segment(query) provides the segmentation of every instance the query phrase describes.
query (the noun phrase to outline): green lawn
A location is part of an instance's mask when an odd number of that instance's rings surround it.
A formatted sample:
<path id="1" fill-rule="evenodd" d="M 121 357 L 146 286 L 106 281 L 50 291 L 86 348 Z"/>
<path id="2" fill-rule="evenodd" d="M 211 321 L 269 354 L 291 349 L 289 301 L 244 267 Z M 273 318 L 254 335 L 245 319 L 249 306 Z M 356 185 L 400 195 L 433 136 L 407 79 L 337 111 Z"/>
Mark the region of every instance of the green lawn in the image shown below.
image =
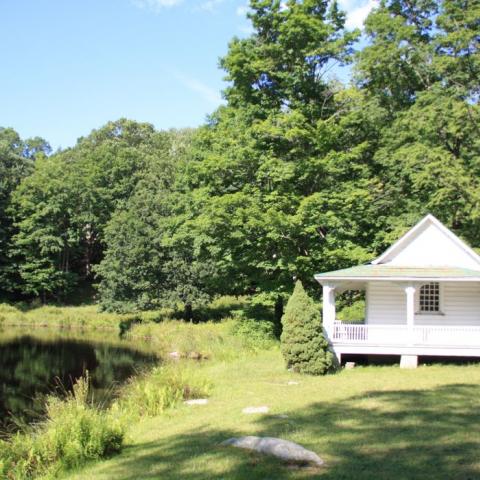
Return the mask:
<path id="1" fill-rule="evenodd" d="M 325 377 L 303 377 L 285 371 L 279 351 L 270 351 L 234 361 L 208 361 L 200 367 L 214 384 L 209 405 L 189 407 L 183 405 L 159 417 L 143 420 L 130 428 L 128 445 L 121 455 L 93 465 L 67 478 L 80 480 L 173 479 L 193 480 L 208 479 L 301 479 L 305 478 L 370 480 L 375 479 L 435 480 L 480 478 L 479 430 L 480 412 L 480 365 L 422 367 L 415 370 L 401 370 L 397 367 L 364 367 Z M 230 437 L 249 434 L 279 437 L 297 442 L 318 453 L 327 463 L 322 469 L 296 469 L 246 451 L 219 446 L 220 442 Z M 241 413 L 242 407 L 268 405 L 272 412 L 267 415 L 245 415 Z M 299 381 L 299 385 L 286 385 L 289 380 Z M 278 418 L 285 413 L 289 418 Z"/>

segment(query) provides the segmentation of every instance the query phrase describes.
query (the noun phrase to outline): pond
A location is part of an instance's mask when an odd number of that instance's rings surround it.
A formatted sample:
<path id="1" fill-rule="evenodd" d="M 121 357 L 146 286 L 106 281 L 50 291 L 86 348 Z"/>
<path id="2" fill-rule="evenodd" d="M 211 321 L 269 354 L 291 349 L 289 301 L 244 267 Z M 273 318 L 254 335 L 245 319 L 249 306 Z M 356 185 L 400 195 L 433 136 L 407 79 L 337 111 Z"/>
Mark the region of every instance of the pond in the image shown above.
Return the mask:
<path id="1" fill-rule="evenodd" d="M 108 405 L 114 397 L 118 386 L 140 371 L 159 362 L 158 357 L 145 346 L 124 340 L 119 340 L 116 332 L 111 331 L 100 334 L 74 333 L 61 333 L 57 331 L 29 331 L 8 328 L 0 331 L 0 428 L 2 432 L 13 431 L 21 424 L 27 424 L 41 419 L 44 413 L 45 399 L 48 394 L 64 395 L 66 391 L 71 391 L 74 381 L 88 371 L 91 382 L 93 401 L 100 405 Z"/>

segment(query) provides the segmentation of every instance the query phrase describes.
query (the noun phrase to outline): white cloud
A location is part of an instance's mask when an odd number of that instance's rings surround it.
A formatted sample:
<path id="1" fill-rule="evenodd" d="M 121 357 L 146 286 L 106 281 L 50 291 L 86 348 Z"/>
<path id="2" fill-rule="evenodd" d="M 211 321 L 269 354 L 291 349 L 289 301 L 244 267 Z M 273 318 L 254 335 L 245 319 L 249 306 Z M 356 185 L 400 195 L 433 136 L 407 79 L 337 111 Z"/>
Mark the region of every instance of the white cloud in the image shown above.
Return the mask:
<path id="1" fill-rule="evenodd" d="M 192 91 L 200 94 L 202 98 L 214 106 L 217 106 L 223 102 L 220 92 L 216 90 L 205 84 L 196 78 L 190 77 L 180 72 L 175 70 L 170 73 L 181 83 L 187 88 Z"/>
<path id="2" fill-rule="evenodd" d="M 190 11 L 193 12 L 204 11 L 211 12 L 215 11 L 217 7 L 226 0 L 152 0 L 130 0 L 133 5 L 139 8 L 152 11 L 158 13 L 162 10 L 178 6 L 185 3 L 190 5 Z"/>
<path id="3" fill-rule="evenodd" d="M 204 11 L 211 12 L 215 11 L 218 6 L 226 1 L 226 0 L 139 0 L 130 0 L 132 4 L 140 8 L 153 11 L 157 13 L 162 10 L 172 8 L 180 5 L 184 3 L 190 3 L 192 12 Z M 347 14 L 346 27 L 350 29 L 357 28 L 363 28 L 363 22 L 373 8 L 379 5 L 379 0 L 339 0 L 339 5 Z M 236 14 L 241 17 L 245 17 L 249 10 L 248 4 L 241 4 L 236 9 Z M 282 11 L 288 8 L 286 0 L 281 0 L 280 8 Z M 241 27 L 241 30 L 246 30 L 246 27 Z"/>
<path id="4" fill-rule="evenodd" d="M 378 0 L 339 0 L 339 4 L 342 9 L 347 12 L 346 27 L 350 29 L 358 28 L 362 29 L 364 21 L 372 9 L 379 5 Z"/>
<path id="5" fill-rule="evenodd" d="M 236 13 L 237 15 L 242 17 L 246 16 L 246 15 L 249 10 L 249 6 L 247 5 L 242 5 L 238 7 L 237 6 Z"/>
<path id="6" fill-rule="evenodd" d="M 210 12 L 214 11 L 218 5 L 224 2 L 224 0 L 208 0 L 199 4 L 195 9 L 196 10 L 202 10 Z"/>
<path id="7" fill-rule="evenodd" d="M 132 0 L 132 4 L 140 8 L 152 10 L 158 12 L 163 9 L 173 7 L 181 4 L 184 0 Z"/>

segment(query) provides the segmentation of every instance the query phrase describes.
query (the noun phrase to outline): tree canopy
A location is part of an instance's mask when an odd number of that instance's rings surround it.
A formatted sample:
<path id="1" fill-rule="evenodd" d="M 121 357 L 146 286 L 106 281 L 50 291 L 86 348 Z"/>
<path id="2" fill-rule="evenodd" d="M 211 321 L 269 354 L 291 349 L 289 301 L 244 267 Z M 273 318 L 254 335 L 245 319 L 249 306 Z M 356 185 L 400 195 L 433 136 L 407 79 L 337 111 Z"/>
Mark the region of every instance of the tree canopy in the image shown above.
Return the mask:
<path id="1" fill-rule="evenodd" d="M 225 104 L 211 114 L 205 124 L 194 130 L 157 132 L 152 125 L 126 120 L 111 122 L 78 141 L 74 147 L 52 154 L 42 139 L 22 141 L 12 129 L 0 129 L 0 267 L 9 289 L 22 296 L 61 300 L 84 284 L 98 284 L 98 297 L 104 308 L 127 311 L 182 303 L 189 319 L 193 308 L 220 294 L 247 295 L 275 309 L 278 322 L 296 280 L 301 280 L 308 291 L 318 297 L 312 274 L 368 261 L 426 212 L 431 212 L 468 241 L 479 248 L 480 210 L 479 198 L 480 150 L 479 74 L 480 68 L 480 4 L 465 0 L 382 0 L 366 19 L 363 41 L 359 43 L 360 31 L 345 28 L 345 15 L 334 0 L 251 0 L 249 16 L 254 32 L 246 38 L 233 38 L 220 64 L 226 75 Z M 342 83 L 332 74 L 338 66 L 348 66 L 352 72 L 349 84 Z"/>

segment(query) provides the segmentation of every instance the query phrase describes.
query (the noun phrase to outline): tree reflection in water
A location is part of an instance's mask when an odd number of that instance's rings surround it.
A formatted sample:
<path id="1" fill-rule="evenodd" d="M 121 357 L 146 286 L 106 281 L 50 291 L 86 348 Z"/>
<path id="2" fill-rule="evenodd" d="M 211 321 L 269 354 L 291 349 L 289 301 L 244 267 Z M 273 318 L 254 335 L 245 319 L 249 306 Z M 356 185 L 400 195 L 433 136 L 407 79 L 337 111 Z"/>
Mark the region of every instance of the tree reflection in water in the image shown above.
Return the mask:
<path id="1" fill-rule="evenodd" d="M 92 398 L 94 402 L 105 405 L 109 403 L 114 395 L 115 386 L 123 382 L 140 370 L 159 361 L 153 353 L 146 353 L 125 342 L 121 344 L 111 344 L 94 340 L 63 338 L 58 335 L 52 338 L 41 338 L 34 335 L 23 335 L 3 340 L 0 332 L 0 430 L 13 430 L 16 423 L 30 423 L 40 418 L 44 412 L 45 396 L 49 394 L 61 395 L 71 389 L 73 382 L 88 370 L 90 375 L 92 388 Z"/>

